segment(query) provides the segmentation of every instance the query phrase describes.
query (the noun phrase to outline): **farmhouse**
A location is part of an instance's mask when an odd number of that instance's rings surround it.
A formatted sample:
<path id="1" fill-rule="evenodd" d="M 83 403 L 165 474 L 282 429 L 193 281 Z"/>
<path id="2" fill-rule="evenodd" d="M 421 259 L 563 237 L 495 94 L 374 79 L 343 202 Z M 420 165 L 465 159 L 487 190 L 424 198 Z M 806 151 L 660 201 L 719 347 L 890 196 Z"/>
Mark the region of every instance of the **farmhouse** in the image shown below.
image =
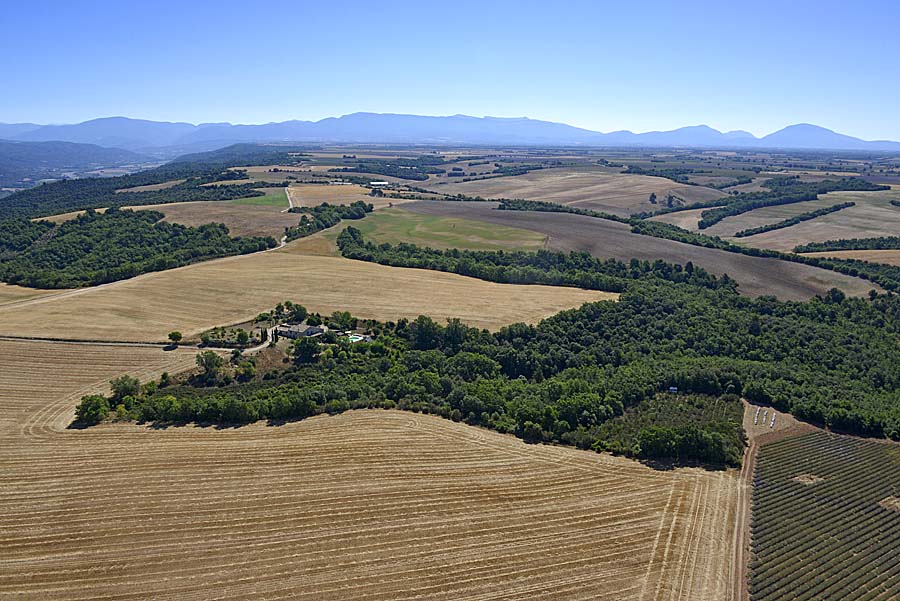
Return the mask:
<path id="1" fill-rule="evenodd" d="M 370 181 L 368 185 L 372 187 L 386 187 L 391 185 L 391 183 L 387 181 Z"/>
<path id="2" fill-rule="evenodd" d="M 320 335 L 326 331 L 326 327 L 305 325 L 299 324 L 281 324 L 276 329 L 278 336 L 290 339 L 296 339 L 304 337 L 316 336 Z"/>

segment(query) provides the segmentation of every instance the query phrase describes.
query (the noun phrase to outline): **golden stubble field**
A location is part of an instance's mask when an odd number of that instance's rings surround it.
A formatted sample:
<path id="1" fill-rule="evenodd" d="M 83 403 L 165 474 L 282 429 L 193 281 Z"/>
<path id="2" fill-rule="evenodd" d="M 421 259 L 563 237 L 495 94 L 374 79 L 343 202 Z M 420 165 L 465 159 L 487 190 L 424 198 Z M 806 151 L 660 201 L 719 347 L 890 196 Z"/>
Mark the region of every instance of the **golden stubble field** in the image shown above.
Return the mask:
<path id="1" fill-rule="evenodd" d="M 518 439 L 431 416 L 391 411 L 357 411 L 273 427 L 261 423 L 237 429 L 178 427 L 156 430 L 133 424 L 111 424 L 84 430 L 63 429 L 80 393 L 103 388 L 108 377 L 127 370 L 145 378 L 188 365 L 192 354 L 151 349 L 0 340 L 3 367 L 0 390 L 0 599 L 54 600 L 237 599 L 392 599 L 503 599 L 718 600 L 731 598 L 733 538 L 738 486 L 736 473 L 685 469 L 658 471 L 629 460 L 559 447 L 526 445 Z"/>
<path id="2" fill-rule="evenodd" d="M 623 215 L 652 210 L 661 206 L 649 204 L 649 195 L 654 192 L 661 202 L 669 192 L 692 203 L 723 197 L 723 192 L 709 188 L 679 184 L 664 178 L 640 175 L 627 175 L 599 169 L 593 170 L 581 168 L 552 168 L 533 171 L 523 175 L 501 177 L 465 182 L 440 184 L 429 182 L 427 187 L 445 194 L 462 194 L 487 198 L 518 198 L 553 202 Z"/>
<path id="3" fill-rule="evenodd" d="M 550 286 L 501 284 L 435 271 L 392 267 L 335 257 L 295 254 L 291 245 L 279 250 L 209 261 L 167 271 L 152 273 L 102 286 L 61 292 L 0 305 L 0 335 L 83 340 L 128 341 L 164 341 L 169 331 L 178 330 L 189 338 L 212 326 L 244 322 L 288 299 L 326 315 L 344 309 L 359 317 L 390 320 L 427 314 L 440 321 L 457 316 L 470 325 L 495 329 L 519 321 L 536 322 L 562 310 L 593 301 L 618 298 L 618 294 Z"/>
<path id="4" fill-rule="evenodd" d="M 889 191 L 867 192 L 834 192 L 822 195 L 817 200 L 762 208 L 727 218 L 701 232 L 705 234 L 731 239 L 740 244 L 788 252 L 798 245 L 842 238 L 859 238 L 897 235 L 900 230 L 900 208 L 891 205 L 889 200 L 900 199 L 900 189 L 895 187 Z M 855 202 L 855 206 L 788 227 L 743 238 L 732 238 L 739 230 L 775 223 L 808 212 L 849 201 Z M 673 224 L 694 231 L 700 231 L 697 225 L 703 211 L 709 209 L 695 209 L 658 216 L 650 219 Z"/>

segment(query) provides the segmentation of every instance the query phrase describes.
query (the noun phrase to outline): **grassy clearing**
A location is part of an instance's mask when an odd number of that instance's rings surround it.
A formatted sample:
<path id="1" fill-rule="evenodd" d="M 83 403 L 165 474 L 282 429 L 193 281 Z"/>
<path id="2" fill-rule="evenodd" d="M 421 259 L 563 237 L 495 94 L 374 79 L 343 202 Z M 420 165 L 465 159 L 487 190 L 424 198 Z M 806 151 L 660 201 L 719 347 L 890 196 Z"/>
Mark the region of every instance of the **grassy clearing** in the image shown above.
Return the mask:
<path id="1" fill-rule="evenodd" d="M 135 210 L 155 210 L 164 214 L 167 221 L 195 227 L 204 224 L 213 222 L 226 224 L 232 236 L 272 236 L 278 240 L 284 233 L 284 228 L 296 225 L 299 221 L 299 215 L 283 212 L 287 200 L 280 206 L 246 204 L 236 201 L 195 202 L 173 203 L 135 207 Z"/>
<path id="2" fill-rule="evenodd" d="M 628 225 L 607 220 L 571 214 L 492 210 L 493 203 L 475 202 L 420 202 L 404 206 L 404 210 L 425 214 L 460 218 L 533 231 L 549 237 L 548 249 L 562 251 L 584 251 L 600 258 L 613 258 L 627 262 L 634 258 L 651 261 L 662 258 L 666 261 L 684 264 L 690 261 L 716 275 L 727 274 L 738 282 L 740 293 L 750 296 L 774 295 L 784 300 L 803 300 L 825 292 L 834 286 L 840 288 L 850 295 L 863 296 L 875 286 L 861 279 L 810 266 L 773 259 L 747 256 L 722 250 L 710 249 L 632 233 Z"/>
<path id="3" fill-rule="evenodd" d="M 269 206 L 282 208 L 288 208 L 288 202 L 284 188 L 266 188 L 261 190 L 266 194 L 263 196 L 252 197 L 227 201 L 233 204 L 252 206 Z"/>
<path id="4" fill-rule="evenodd" d="M 402 242 L 442 249 L 455 248 L 478 250 L 537 250 L 544 247 L 546 237 L 535 232 L 504 226 L 499 226 L 471 220 L 412 213 L 403 209 L 393 208 L 377 212 L 354 224 L 367 238 L 379 243 L 398 244 Z M 329 239 L 334 240 L 342 228 L 336 228 L 326 234 Z"/>

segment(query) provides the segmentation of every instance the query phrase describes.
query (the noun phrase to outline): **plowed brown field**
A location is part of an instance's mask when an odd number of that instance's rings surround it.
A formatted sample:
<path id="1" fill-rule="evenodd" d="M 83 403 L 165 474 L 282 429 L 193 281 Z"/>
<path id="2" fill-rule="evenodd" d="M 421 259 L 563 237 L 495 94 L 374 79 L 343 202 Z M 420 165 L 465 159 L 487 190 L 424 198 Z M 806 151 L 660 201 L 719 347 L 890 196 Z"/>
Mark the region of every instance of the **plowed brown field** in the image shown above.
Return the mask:
<path id="1" fill-rule="evenodd" d="M 92 345 L 0 341 L 0 599 L 130 600 L 267 599 L 655 599 L 728 600 L 737 486 L 736 473 L 688 469 L 657 471 L 628 460 L 559 447 L 526 445 L 517 439 L 430 416 L 388 411 L 358 411 L 274 427 L 259 424 L 237 429 L 183 427 L 155 430 L 135 425 L 106 425 L 85 430 L 65 430 L 77 398 L 122 371 L 149 375 L 190 365 L 192 352 Z"/>
<path id="2" fill-rule="evenodd" d="M 862 296 L 875 287 L 867 281 L 811 266 L 768 258 L 756 257 L 690 245 L 669 240 L 631 233 L 628 225 L 607 220 L 573 214 L 494 210 L 494 203 L 482 202 L 438 202 L 426 201 L 403 205 L 403 210 L 432 215 L 483 221 L 515 228 L 535 231 L 548 236 L 548 248 L 552 250 L 588 252 L 600 258 L 613 258 L 627 262 L 633 258 L 652 261 L 658 259 L 683 264 L 689 261 L 717 275 L 727 274 L 738 282 L 740 292 L 749 296 L 773 295 L 783 300 L 804 300 L 837 286 L 850 295 Z"/>

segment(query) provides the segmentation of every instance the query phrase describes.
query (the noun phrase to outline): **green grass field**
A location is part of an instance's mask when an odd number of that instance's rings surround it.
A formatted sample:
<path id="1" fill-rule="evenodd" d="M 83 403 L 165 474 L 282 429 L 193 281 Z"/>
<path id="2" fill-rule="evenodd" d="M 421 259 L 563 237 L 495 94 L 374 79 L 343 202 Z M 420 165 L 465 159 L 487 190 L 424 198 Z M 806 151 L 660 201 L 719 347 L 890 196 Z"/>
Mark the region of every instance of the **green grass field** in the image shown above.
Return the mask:
<path id="1" fill-rule="evenodd" d="M 287 208 L 288 204 L 285 192 L 283 188 L 270 188 L 266 195 L 246 198 L 229 201 L 235 204 L 258 206 L 273 206 Z"/>
<path id="2" fill-rule="evenodd" d="M 398 208 L 378 210 L 361 220 L 351 222 L 345 221 L 342 225 L 352 225 L 362 231 L 365 236 L 377 242 L 395 244 L 403 242 L 436 248 L 459 248 L 477 250 L 536 250 L 544 247 L 546 237 L 538 233 L 510 227 L 489 224 L 472 220 L 417 214 Z M 328 233 L 333 240 L 344 227 L 340 227 Z"/>

